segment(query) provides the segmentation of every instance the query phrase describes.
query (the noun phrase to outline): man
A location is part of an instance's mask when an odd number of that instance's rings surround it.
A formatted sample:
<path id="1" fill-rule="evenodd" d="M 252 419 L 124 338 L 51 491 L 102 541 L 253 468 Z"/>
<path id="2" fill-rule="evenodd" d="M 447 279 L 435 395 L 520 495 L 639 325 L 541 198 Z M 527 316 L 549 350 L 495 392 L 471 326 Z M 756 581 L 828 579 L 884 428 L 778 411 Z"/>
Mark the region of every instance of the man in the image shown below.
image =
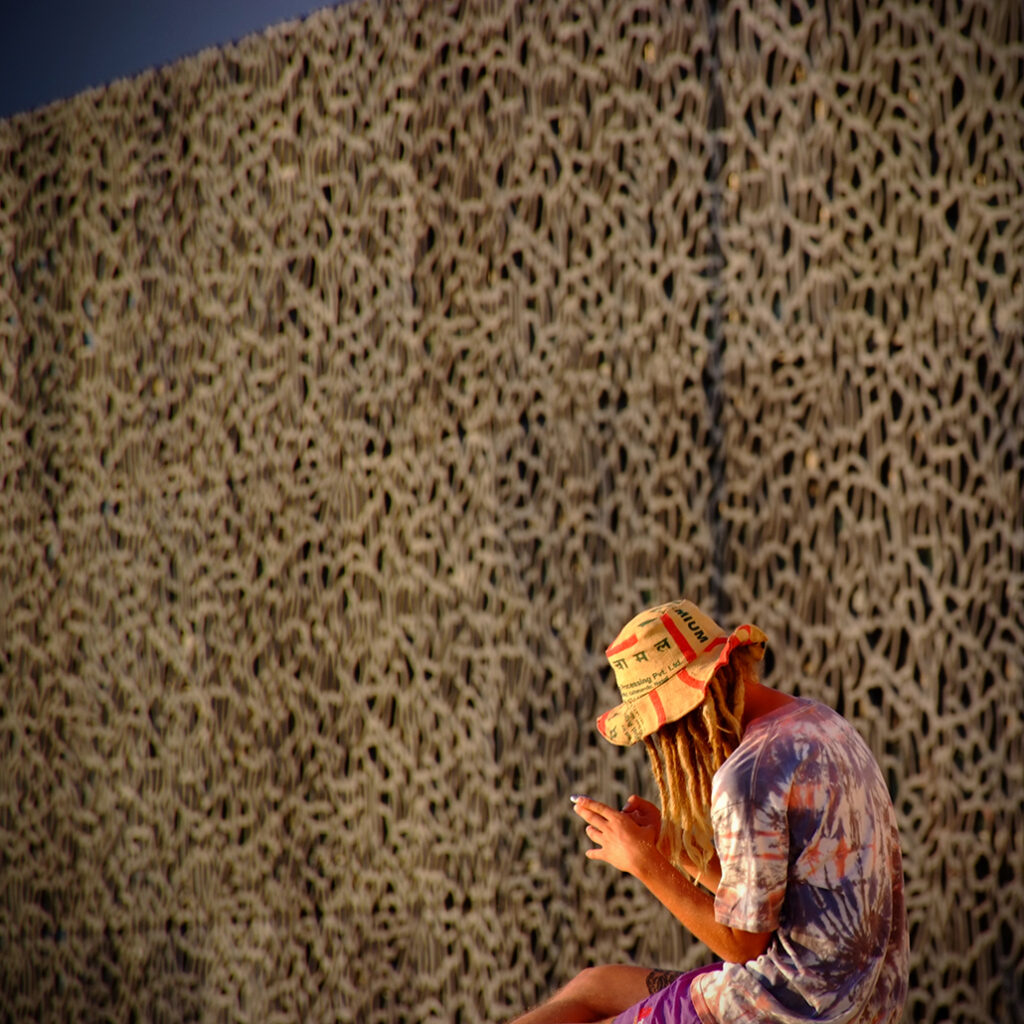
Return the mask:
<path id="1" fill-rule="evenodd" d="M 519 1024 L 613 1020 L 618 1024 L 730 1024 L 742 1021 L 770 1021 L 785 1024 L 889 1024 L 898 1020 L 907 993 L 908 947 L 900 847 L 892 803 L 874 757 L 854 729 L 825 705 L 772 690 L 760 683 L 757 671 L 767 640 L 757 627 L 745 624 L 729 634 L 691 602 L 680 601 L 643 611 L 627 624 L 607 651 L 623 702 L 597 720 L 599 732 L 616 745 L 644 741 L 661 798 L 661 809 L 633 795 L 621 812 L 588 797 L 572 798 L 594 847 L 585 854 L 635 876 L 686 927 L 724 961 L 685 975 L 625 965 L 587 969 L 547 1002 L 519 1019 Z"/>

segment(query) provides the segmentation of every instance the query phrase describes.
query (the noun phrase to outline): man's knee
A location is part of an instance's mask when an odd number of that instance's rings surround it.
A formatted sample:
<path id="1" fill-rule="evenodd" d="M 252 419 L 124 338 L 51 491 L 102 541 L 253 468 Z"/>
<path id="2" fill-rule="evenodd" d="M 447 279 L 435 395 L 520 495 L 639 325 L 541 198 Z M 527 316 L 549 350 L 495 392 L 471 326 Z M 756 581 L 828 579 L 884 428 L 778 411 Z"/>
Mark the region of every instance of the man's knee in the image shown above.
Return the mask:
<path id="1" fill-rule="evenodd" d="M 607 988 L 607 975 L 610 969 L 604 966 L 593 966 L 581 970 L 568 984 L 565 991 L 578 996 L 590 993 L 598 993 Z M 606 980 L 602 987 L 602 978 Z"/>
<path id="2" fill-rule="evenodd" d="M 622 993 L 622 968 L 610 965 L 600 965 L 582 969 L 568 984 L 563 991 L 564 996 L 571 999 L 575 1004 L 587 1007 L 592 1013 L 602 1017 L 614 1015 L 630 1005 L 632 993 Z"/>

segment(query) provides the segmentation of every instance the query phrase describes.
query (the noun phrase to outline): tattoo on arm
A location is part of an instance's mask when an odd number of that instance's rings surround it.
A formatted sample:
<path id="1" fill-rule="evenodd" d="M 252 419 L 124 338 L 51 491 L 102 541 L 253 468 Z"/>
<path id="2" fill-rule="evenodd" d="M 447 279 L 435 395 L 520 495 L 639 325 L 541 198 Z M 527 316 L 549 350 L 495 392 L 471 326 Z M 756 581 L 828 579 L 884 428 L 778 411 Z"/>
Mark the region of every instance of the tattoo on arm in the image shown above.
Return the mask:
<path id="1" fill-rule="evenodd" d="M 659 970 L 655 969 L 647 975 L 646 982 L 649 993 L 653 994 L 665 988 L 681 976 L 682 972 L 677 971 Z"/>

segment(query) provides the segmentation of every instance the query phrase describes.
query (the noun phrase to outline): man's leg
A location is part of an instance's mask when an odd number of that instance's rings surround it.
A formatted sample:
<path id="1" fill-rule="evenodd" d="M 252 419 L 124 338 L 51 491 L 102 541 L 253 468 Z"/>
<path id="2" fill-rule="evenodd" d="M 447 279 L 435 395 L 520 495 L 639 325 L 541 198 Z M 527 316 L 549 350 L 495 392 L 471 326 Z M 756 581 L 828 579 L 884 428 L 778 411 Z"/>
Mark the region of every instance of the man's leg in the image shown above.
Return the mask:
<path id="1" fill-rule="evenodd" d="M 610 1019 L 646 997 L 654 990 L 648 987 L 648 976 L 666 972 L 652 972 L 650 968 L 622 965 L 608 965 L 589 968 L 582 971 L 562 989 L 544 1003 L 515 1020 L 512 1024 L 593 1024 Z"/>

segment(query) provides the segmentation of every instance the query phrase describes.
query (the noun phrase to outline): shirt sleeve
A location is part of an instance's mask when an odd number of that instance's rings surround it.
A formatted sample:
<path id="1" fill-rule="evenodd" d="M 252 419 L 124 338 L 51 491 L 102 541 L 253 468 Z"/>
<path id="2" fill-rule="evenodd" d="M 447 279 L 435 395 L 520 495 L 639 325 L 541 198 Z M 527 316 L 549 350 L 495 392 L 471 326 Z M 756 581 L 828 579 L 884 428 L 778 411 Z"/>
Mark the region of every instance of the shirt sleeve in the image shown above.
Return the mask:
<path id="1" fill-rule="evenodd" d="M 770 793 L 742 800 L 731 800 L 712 807 L 712 820 L 716 849 L 721 863 L 722 877 L 715 901 L 716 919 L 724 925 L 752 932 L 776 931 L 780 922 L 780 911 L 787 888 L 789 848 L 785 799 Z"/>

